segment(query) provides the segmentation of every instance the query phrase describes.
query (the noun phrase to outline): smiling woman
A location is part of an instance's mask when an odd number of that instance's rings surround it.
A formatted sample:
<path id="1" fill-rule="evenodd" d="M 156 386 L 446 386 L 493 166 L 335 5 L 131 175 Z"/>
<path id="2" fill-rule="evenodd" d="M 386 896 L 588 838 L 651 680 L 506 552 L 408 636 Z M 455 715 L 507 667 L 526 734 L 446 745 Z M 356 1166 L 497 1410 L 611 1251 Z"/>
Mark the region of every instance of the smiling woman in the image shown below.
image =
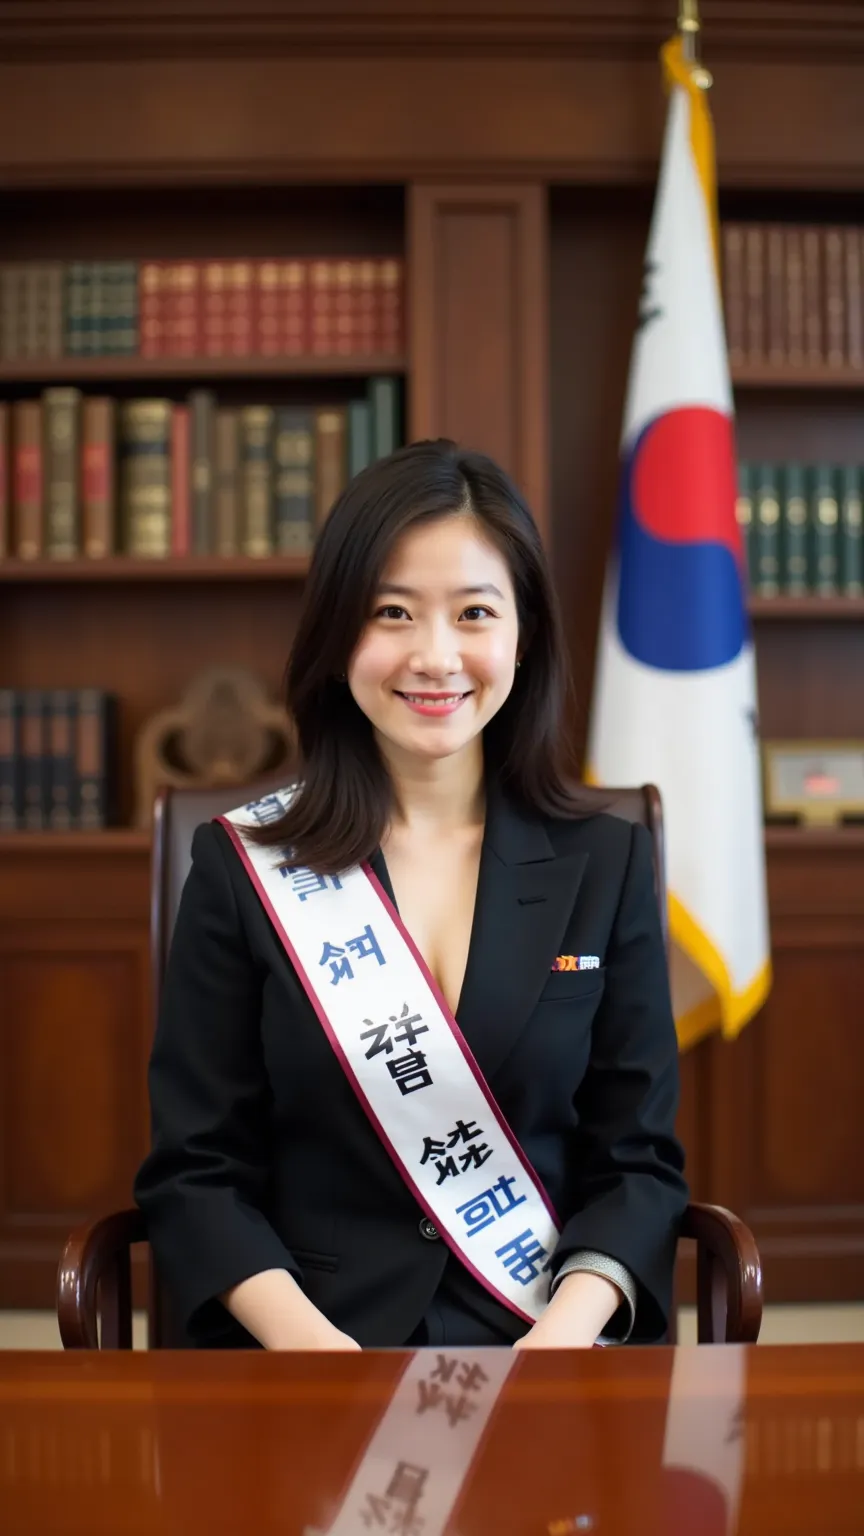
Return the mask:
<path id="1" fill-rule="evenodd" d="M 154 1147 L 135 1184 L 153 1249 L 194 1344 L 330 1349 L 396 1345 L 554 1347 L 661 1337 L 666 1325 L 678 1222 L 687 1198 L 676 1135 L 677 1049 L 647 832 L 585 803 L 564 751 L 565 662 L 558 611 L 542 545 L 530 512 L 508 476 L 489 459 L 443 441 L 414 444 L 362 472 L 335 505 L 318 539 L 286 679 L 286 701 L 297 725 L 298 753 L 294 783 L 199 830 L 174 932 L 150 1074 Z"/>

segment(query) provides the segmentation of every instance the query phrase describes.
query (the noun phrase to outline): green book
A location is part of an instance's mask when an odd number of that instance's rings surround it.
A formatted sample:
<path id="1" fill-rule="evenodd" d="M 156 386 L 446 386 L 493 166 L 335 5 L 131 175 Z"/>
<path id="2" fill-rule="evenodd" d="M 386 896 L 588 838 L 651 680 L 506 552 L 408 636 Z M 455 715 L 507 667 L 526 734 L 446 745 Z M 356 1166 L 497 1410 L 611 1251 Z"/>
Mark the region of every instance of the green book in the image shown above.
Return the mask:
<path id="1" fill-rule="evenodd" d="M 840 583 L 843 594 L 847 596 L 864 596 L 864 540 L 862 536 L 862 481 L 864 474 L 860 466 L 843 466 L 840 472 L 839 527 Z"/>
<path id="2" fill-rule="evenodd" d="M 780 589 L 780 520 L 779 479 L 777 465 L 763 462 L 757 467 L 754 503 L 756 592 L 762 596 L 777 596 Z"/>
<path id="3" fill-rule="evenodd" d="M 813 587 L 818 595 L 835 595 L 839 588 L 839 569 L 838 506 L 835 470 L 832 465 L 822 464 L 814 467 L 811 497 Z"/>
<path id="4" fill-rule="evenodd" d="M 349 402 L 347 423 L 348 433 L 348 475 L 350 479 L 367 467 L 371 461 L 371 406 L 368 400 L 354 400 Z"/>
<path id="5" fill-rule="evenodd" d="M 314 534 L 315 484 L 315 423 L 313 410 L 304 408 L 278 407 L 275 412 L 273 449 L 274 465 L 273 497 L 275 551 L 282 555 L 307 555 L 311 552 Z"/>
<path id="6" fill-rule="evenodd" d="M 376 461 L 391 454 L 400 444 L 399 399 L 399 381 L 394 377 L 385 376 L 371 379 L 369 390 L 371 412 L 371 459 Z"/>
<path id="7" fill-rule="evenodd" d="M 752 464 L 746 461 L 740 461 L 738 465 L 738 491 L 736 501 L 736 517 L 741 535 L 747 575 L 748 589 L 753 590 L 756 584 L 755 555 L 754 500 L 754 473 Z"/>
<path id="8" fill-rule="evenodd" d="M 781 513 L 781 549 L 782 559 L 781 588 L 789 595 L 805 595 L 811 587 L 811 578 L 809 554 L 808 501 L 804 465 L 790 461 L 783 467 L 783 499 Z"/>

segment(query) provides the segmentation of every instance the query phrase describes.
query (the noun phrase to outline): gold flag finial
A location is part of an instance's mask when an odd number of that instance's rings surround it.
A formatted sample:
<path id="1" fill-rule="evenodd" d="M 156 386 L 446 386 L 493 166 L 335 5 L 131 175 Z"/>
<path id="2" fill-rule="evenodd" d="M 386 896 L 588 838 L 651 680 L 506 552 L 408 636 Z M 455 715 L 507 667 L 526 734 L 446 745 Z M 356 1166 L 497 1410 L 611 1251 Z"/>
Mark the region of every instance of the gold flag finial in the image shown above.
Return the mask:
<path id="1" fill-rule="evenodd" d="M 678 29 L 681 35 L 683 56 L 686 61 L 697 66 L 693 76 L 695 83 L 704 89 L 708 89 L 713 82 L 710 73 L 699 65 L 698 52 L 698 39 L 701 29 L 698 0 L 679 0 Z"/>

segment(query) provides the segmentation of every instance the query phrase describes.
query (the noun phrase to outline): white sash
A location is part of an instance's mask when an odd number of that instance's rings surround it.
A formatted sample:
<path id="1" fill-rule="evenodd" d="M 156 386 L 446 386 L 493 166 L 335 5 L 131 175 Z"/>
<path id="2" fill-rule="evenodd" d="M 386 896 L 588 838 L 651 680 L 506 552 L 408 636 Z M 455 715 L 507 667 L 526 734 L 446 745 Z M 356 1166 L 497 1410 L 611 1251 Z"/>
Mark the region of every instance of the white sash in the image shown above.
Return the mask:
<path id="1" fill-rule="evenodd" d="M 344 1496 L 324 1527 L 328 1536 L 356 1536 L 366 1529 L 444 1536 L 492 1416 L 518 1356 L 511 1351 L 482 1349 L 453 1352 L 420 1351 L 409 1361 L 363 1451 Z M 323 1536 L 323 1531 L 306 1526 L 302 1536 Z"/>
<path id="2" fill-rule="evenodd" d="M 279 852 L 247 842 L 241 830 L 252 822 L 262 825 L 278 819 L 291 802 L 292 792 L 284 789 L 219 818 L 231 837 L 354 1090 L 404 1180 L 445 1241 L 487 1290 L 526 1321 L 535 1322 L 547 1304 L 549 1293 L 548 1262 L 558 1240 L 558 1221 L 545 1193 L 495 1101 L 441 993 L 371 869 L 359 866 L 337 877 L 321 877 L 302 867 L 278 868 Z"/>

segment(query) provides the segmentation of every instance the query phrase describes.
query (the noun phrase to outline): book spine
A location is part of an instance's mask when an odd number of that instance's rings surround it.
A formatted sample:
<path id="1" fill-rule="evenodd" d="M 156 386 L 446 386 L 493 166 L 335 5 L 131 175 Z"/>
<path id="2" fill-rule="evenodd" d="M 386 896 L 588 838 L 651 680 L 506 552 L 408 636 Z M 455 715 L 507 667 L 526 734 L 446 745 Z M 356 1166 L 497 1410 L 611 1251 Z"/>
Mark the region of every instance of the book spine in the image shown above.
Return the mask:
<path id="1" fill-rule="evenodd" d="M 45 354 L 47 358 L 56 359 L 62 357 L 64 344 L 64 298 L 65 276 L 62 264 L 54 262 L 46 265 L 43 274 L 44 336 Z"/>
<path id="2" fill-rule="evenodd" d="M 371 419 L 371 408 L 368 400 L 356 400 L 349 402 L 347 410 L 348 464 L 348 478 L 352 479 L 370 464 L 372 458 L 371 443 L 372 424 Z"/>
<path id="3" fill-rule="evenodd" d="M 841 472 L 840 499 L 840 575 L 842 591 L 847 597 L 858 597 L 864 595 L 864 529 L 862 525 L 862 480 L 864 472 L 860 466 L 844 466 Z"/>
<path id="4" fill-rule="evenodd" d="M 223 558 L 232 558 L 240 552 L 240 413 L 234 408 L 220 408 L 216 416 L 216 462 L 215 529 L 216 553 Z"/>
<path id="5" fill-rule="evenodd" d="M 802 367 L 805 361 L 805 310 L 802 230 L 791 225 L 785 229 L 786 263 L 786 326 L 787 330 L 788 362 L 792 367 Z"/>
<path id="6" fill-rule="evenodd" d="M 379 343 L 378 304 L 377 299 L 377 271 L 375 261 L 366 259 L 355 263 L 356 273 L 355 302 L 355 322 L 357 349 L 360 354 L 368 356 L 378 351 Z"/>
<path id="7" fill-rule="evenodd" d="M 788 595 L 804 595 L 811 587 L 810 561 L 808 556 L 809 538 L 809 520 L 806 481 L 804 469 L 800 463 L 788 462 L 782 472 L 784 493 L 781 517 L 781 587 Z"/>
<path id="8" fill-rule="evenodd" d="M 171 428 L 171 555 L 182 559 L 190 554 L 192 546 L 191 489 L 191 433 L 190 410 L 188 405 L 177 404 L 172 407 Z"/>
<path id="9" fill-rule="evenodd" d="M 756 587 L 753 476 L 753 467 L 748 461 L 738 461 L 738 487 L 736 499 L 736 517 L 742 540 L 742 550 L 747 589 L 752 590 Z"/>
<path id="10" fill-rule="evenodd" d="M 279 408 L 275 415 L 274 452 L 274 518 L 276 551 L 283 555 L 307 555 L 311 552 L 314 533 L 315 502 L 314 415 L 309 411 Z"/>
<path id="11" fill-rule="evenodd" d="M 77 824 L 75 730 L 75 695 L 71 690 L 60 689 L 51 691 L 47 699 L 48 779 L 48 825 L 54 830 L 68 830 Z"/>
<path id="12" fill-rule="evenodd" d="M 280 304 L 280 264 L 275 261 L 263 261 L 254 264 L 254 274 L 256 327 L 253 346 L 257 356 L 268 357 L 279 356 L 282 351 Z"/>
<path id="13" fill-rule="evenodd" d="M 21 751 L 23 794 L 23 825 L 26 830 L 42 830 L 47 824 L 49 801 L 49 763 L 46 724 L 45 695 L 39 690 L 27 690 L 22 694 L 21 715 Z"/>
<path id="14" fill-rule="evenodd" d="M 844 266 L 844 245 L 843 230 L 831 228 L 824 231 L 824 328 L 826 361 L 831 368 L 840 368 L 847 362 Z"/>
<path id="15" fill-rule="evenodd" d="M 44 546 L 43 519 L 42 407 L 40 401 L 16 401 L 13 405 L 13 454 L 13 499 L 16 555 L 22 559 L 36 559 L 42 556 Z"/>
<path id="16" fill-rule="evenodd" d="M 317 260 L 312 263 L 310 275 L 310 350 L 313 356 L 333 356 L 335 349 L 336 328 L 335 323 L 335 272 L 337 264 L 326 260 Z"/>
<path id="17" fill-rule="evenodd" d="M 803 234 L 804 312 L 806 361 L 809 366 L 817 367 L 823 364 L 825 360 L 823 328 L 823 292 L 824 282 L 822 266 L 822 245 L 819 228 L 806 228 Z"/>
<path id="18" fill-rule="evenodd" d="M 22 315 L 23 276 L 18 264 L 6 263 L 0 271 L 0 356 L 5 361 L 15 361 L 21 357 L 23 348 L 23 338 L 21 333 Z"/>
<path id="19" fill-rule="evenodd" d="M 111 397 L 85 397 L 82 409 L 82 453 L 81 457 L 82 479 L 82 543 L 84 555 L 91 559 L 100 559 L 114 554 L 116 545 L 116 405 Z"/>
<path id="20" fill-rule="evenodd" d="M 171 524 L 171 481 L 170 450 L 172 402 L 166 400 L 149 399 L 124 402 L 121 411 L 121 485 L 120 502 L 124 552 L 142 558 L 165 558 L 170 552 Z"/>
<path id="21" fill-rule="evenodd" d="M 864 369 L 864 286 L 861 281 L 864 274 L 864 230 L 848 227 L 845 231 L 845 286 L 847 329 L 847 352 L 850 365 L 857 369 Z"/>
<path id="22" fill-rule="evenodd" d="M 205 263 L 202 276 L 203 290 L 202 307 L 202 347 L 204 357 L 222 357 L 227 355 L 228 321 L 227 281 L 228 263 L 215 261 Z"/>
<path id="23" fill-rule="evenodd" d="M 208 555 L 214 551 L 214 468 L 215 398 L 209 390 L 198 390 L 191 393 L 189 397 L 191 432 L 191 514 L 192 548 L 195 555 Z"/>
<path id="24" fill-rule="evenodd" d="M 839 512 L 834 470 L 831 465 L 822 464 L 814 467 L 812 491 L 813 563 L 815 591 L 820 595 L 833 595 L 838 591 L 839 579 L 839 531 L 838 526 Z"/>
<path id="25" fill-rule="evenodd" d="M 145 261 L 138 267 L 138 323 L 140 355 L 144 358 L 157 358 L 165 355 L 165 332 L 164 325 L 166 264 L 158 261 Z"/>
<path id="26" fill-rule="evenodd" d="M 40 293 L 41 277 L 39 265 L 35 263 L 25 263 L 23 267 L 24 300 L 23 317 L 23 356 L 29 359 L 34 359 L 40 356 Z"/>
<path id="27" fill-rule="evenodd" d="M 400 445 L 399 383 L 395 377 L 384 376 L 372 379 L 369 386 L 372 426 L 372 460 L 376 461 L 388 456 Z"/>
<path id="28" fill-rule="evenodd" d="M 12 502 L 10 482 L 10 415 L 8 403 L 0 401 L 0 560 L 7 558 L 12 553 Z"/>
<path id="29" fill-rule="evenodd" d="M 354 355 L 359 349 L 356 340 L 355 329 L 354 264 L 349 259 L 334 263 L 333 270 L 332 326 L 333 338 L 333 351 L 336 356 Z"/>
<path id="30" fill-rule="evenodd" d="M 746 314 L 746 347 L 748 364 L 759 364 L 765 360 L 765 324 L 766 316 L 764 231 L 760 225 L 751 224 L 746 227 L 745 234 Z"/>
<path id="31" fill-rule="evenodd" d="M 87 349 L 87 271 L 86 264 L 79 262 L 73 262 L 66 268 L 65 285 L 65 350 L 69 356 L 83 356 Z"/>
<path id="32" fill-rule="evenodd" d="M 175 265 L 173 276 L 173 332 L 172 355 L 189 358 L 200 357 L 202 348 L 202 263 L 187 261 Z"/>
<path id="33" fill-rule="evenodd" d="M 50 558 L 65 559 L 75 558 L 81 551 L 81 517 L 79 481 L 81 392 L 74 388 L 57 388 L 44 391 L 42 400 L 45 447 L 46 553 Z"/>
<path id="34" fill-rule="evenodd" d="M 253 264 L 248 261 L 237 261 L 229 264 L 228 277 L 228 352 L 233 357 L 250 357 L 254 355 L 257 330 L 257 319 L 255 311 L 256 286 L 254 282 Z"/>
<path id="35" fill-rule="evenodd" d="M 769 227 L 766 234 L 767 286 L 767 342 L 769 362 L 776 367 L 782 366 L 787 359 L 785 273 L 785 249 L 784 232 L 782 226 L 774 225 Z"/>
<path id="36" fill-rule="evenodd" d="M 282 354 L 289 357 L 305 356 L 311 352 L 311 265 L 308 261 L 295 260 L 279 264 L 280 345 Z"/>
<path id="37" fill-rule="evenodd" d="M 76 801 L 78 808 L 78 824 L 82 829 L 97 830 L 112 825 L 116 819 L 117 763 L 117 721 L 116 698 L 100 690 L 86 689 L 78 692 L 76 702 L 75 758 L 76 768 Z"/>
<path id="38" fill-rule="evenodd" d="M 777 469 L 774 464 L 764 463 L 758 467 L 756 474 L 755 505 L 755 542 L 756 592 L 762 596 L 776 596 L 779 591 L 780 565 L 780 511 Z"/>
<path id="39" fill-rule="evenodd" d="M 241 410 L 241 531 L 242 553 L 260 559 L 273 553 L 272 481 L 272 459 L 273 409 L 268 406 L 250 406 Z"/>
<path id="40" fill-rule="evenodd" d="M 0 692 L 0 832 L 17 831 L 23 823 L 23 797 L 21 781 L 20 700 L 15 690 L 3 688 Z"/>
<path id="41" fill-rule="evenodd" d="M 86 349 L 89 355 L 102 355 L 104 343 L 106 293 L 105 289 L 104 264 L 94 262 L 87 265 L 86 314 Z"/>
<path id="42" fill-rule="evenodd" d="M 316 499 L 315 518 L 317 529 L 323 525 L 346 483 L 346 456 L 347 414 L 344 408 L 319 408 L 315 414 Z"/>
<path id="43" fill-rule="evenodd" d="M 379 314 L 379 333 L 378 350 L 386 356 L 396 356 L 404 350 L 405 342 L 404 297 L 404 261 L 393 258 L 383 258 L 378 264 Z M 764 290 L 764 271 L 760 280 Z M 764 335 L 764 314 L 761 323 Z"/>

